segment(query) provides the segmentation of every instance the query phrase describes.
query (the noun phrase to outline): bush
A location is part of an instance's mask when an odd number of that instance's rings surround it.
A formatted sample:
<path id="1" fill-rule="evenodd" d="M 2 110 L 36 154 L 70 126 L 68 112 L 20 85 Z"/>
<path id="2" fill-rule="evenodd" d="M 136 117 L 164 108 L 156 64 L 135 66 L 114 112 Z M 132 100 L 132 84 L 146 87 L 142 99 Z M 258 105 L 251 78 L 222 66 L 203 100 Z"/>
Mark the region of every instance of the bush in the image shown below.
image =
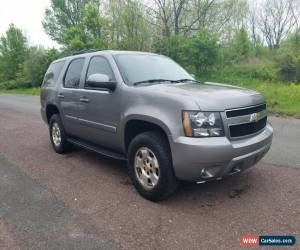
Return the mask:
<path id="1" fill-rule="evenodd" d="M 294 34 L 294 35 L 284 42 L 278 52 L 276 58 L 276 64 L 278 68 L 279 74 L 280 79 L 284 81 L 290 81 L 300 83 L 300 34 Z"/>
<path id="2" fill-rule="evenodd" d="M 196 73 L 205 73 L 209 71 L 216 62 L 218 58 L 219 52 L 219 47 L 217 43 L 217 39 L 211 34 L 203 29 L 198 31 L 195 35 L 188 39 L 184 46 L 185 63 L 193 66 Z"/>
<path id="3" fill-rule="evenodd" d="M 28 88 L 30 84 L 28 83 L 18 82 L 20 81 L 15 80 L 11 80 L 9 81 L 0 83 L 0 89 L 11 90 L 11 89 L 24 88 Z"/>
<path id="4" fill-rule="evenodd" d="M 277 60 L 276 60 L 281 80 L 286 81 L 295 82 L 300 83 L 300 56 L 298 55 L 287 53 L 286 53 L 277 57 Z"/>
<path id="5" fill-rule="evenodd" d="M 56 49 L 45 50 L 44 48 L 38 47 L 32 47 L 27 51 L 27 56 L 25 60 L 21 66 L 19 71 L 16 74 L 15 79 L 7 81 L 0 82 L 0 88 L 4 89 L 8 89 L 27 88 L 40 86 L 43 80 L 46 71 L 50 63 L 58 58 L 60 54 Z"/>
<path id="6" fill-rule="evenodd" d="M 180 35 L 173 35 L 169 37 L 165 37 L 157 40 L 156 41 L 153 46 L 154 46 L 154 51 L 157 53 L 165 55 L 171 58 L 177 62 L 181 64 L 184 64 L 185 59 L 184 58 L 184 53 L 183 48 L 186 42 L 186 38 Z"/>
<path id="7" fill-rule="evenodd" d="M 233 83 L 239 82 L 243 80 L 250 81 L 256 80 L 271 81 L 275 81 L 277 78 L 277 70 L 275 66 L 269 62 L 261 62 L 258 58 L 256 62 L 253 58 L 252 62 L 248 61 L 240 64 L 230 65 L 226 67 L 222 68 L 221 67 L 209 73 L 205 78 L 208 80 L 220 81 L 224 82 Z"/>
<path id="8" fill-rule="evenodd" d="M 217 44 L 217 39 L 212 35 L 205 30 L 199 30 L 196 34 L 191 37 L 185 37 L 181 35 L 174 35 L 170 37 L 157 40 L 154 44 L 155 52 L 171 57 L 174 60 L 187 68 L 192 70 L 195 73 L 201 73 L 206 72 L 211 69 L 216 62 L 218 57 L 219 48 Z"/>
<path id="9" fill-rule="evenodd" d="M 48 67 L 49 63 L 47 55 L 47 53 L 43 48 L 33 47 L 29 50 L 28 56 L 24 62 L 23 67 L 23 71 L 25 82 L 29 82 L 30 84 L 29 88 L 30 87 L 36 86 L 40 86 L 43 80 L 44 75 Z"/>
<path id="10" fill-rule="evenodd" d="M 276 80 L 277 76 L 276 70 L 272 65 L 268 64 L 244 64 L 240 65 L 237 65 L 233 68 L 236 70 L 236 74 L 237 74 L 244 78 L 255 79 L 271 81 Z"/>
<path id="11" fill-rule="evenodd" d="M 242 29 L 238 30 L 234 36 L 233 39 L 231 46 L 231 50 L 233 58 L 237 61 L 248 58 L 248 57 L 250 54 L 252 47 L 252 45 L 247 32 L 243 27 Z"/>

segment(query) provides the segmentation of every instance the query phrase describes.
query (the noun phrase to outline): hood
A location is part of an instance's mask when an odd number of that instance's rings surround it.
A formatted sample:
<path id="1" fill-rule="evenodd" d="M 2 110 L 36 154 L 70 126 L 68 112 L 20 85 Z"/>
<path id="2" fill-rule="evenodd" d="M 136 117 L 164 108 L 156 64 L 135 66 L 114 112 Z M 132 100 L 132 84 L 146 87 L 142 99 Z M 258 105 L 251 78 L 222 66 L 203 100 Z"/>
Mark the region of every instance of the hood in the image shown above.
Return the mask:
<path id="1" fill-rule="evenodd" d="M 176 95 L 183 100 L 186 98 L 193 99 L 198 106 L 199 109 L 205 111 L 223 111 L 227 109 L 237 108 L 256 105 L 260 104 L 265 102 L 265 98 L 259 93 L 255 91 L 251 90 L 230 85 L 217 83 L 206 82 L 201 84 L 197 83 L 173 84 L 160 84 L 149 86 L 148 87 L 154 91 L 164 92 L 170 95 Z"/>

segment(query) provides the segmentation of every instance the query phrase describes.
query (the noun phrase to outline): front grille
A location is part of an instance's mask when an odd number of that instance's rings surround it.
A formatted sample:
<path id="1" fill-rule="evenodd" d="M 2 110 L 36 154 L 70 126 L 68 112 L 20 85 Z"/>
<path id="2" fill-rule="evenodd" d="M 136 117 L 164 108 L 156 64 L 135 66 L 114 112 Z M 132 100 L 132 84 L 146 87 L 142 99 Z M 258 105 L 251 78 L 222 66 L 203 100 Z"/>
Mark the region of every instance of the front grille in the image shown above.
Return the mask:
<path id="1" fill-rule="evenodd" d="M 254 113 L 260 112 L 264 110 L 266 110 L 266 104 L 263 104 L 258 106 L 252 107 L 239 109 L 227 111 L 226 114 L 228 118 L 239 116 L 248 115 Z"/>
<path id="2" fill-rule="evenodd" d="M 227 121 L 229 132 L 231 138 L 245 136 L 253 134 L 258 132 L 265 128 L 267 123 L 267 117 L 266 104 L 263 104 L 255 106 L 231 110 L 226 111 Z"/>
<path id="3" fill-rule="evenodd" d="M 249 135 L 258 132 L 264 128 L 265 128 L 267 121 L 267 117 L 264 118 L 257 122 L 244 124 L 229 126 L 231 138 L 232 137 L 237 137 Z"/>

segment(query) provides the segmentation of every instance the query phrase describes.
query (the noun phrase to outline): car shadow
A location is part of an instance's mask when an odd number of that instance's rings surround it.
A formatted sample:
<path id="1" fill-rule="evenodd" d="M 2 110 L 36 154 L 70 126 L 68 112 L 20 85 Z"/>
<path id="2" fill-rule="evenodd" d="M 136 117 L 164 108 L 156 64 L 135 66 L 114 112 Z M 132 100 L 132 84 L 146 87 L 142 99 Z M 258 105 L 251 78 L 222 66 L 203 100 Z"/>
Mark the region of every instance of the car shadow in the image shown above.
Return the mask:
<path id="1" fill-rule="evenodd" d="M 252 184 L 256 182 L 255 171 L 256 173 L 255 167 L 251 169 L 235 175 L 226 177 L 221 180 L 215 180 L 200 184 L 181 181 L 178 189 L 168 200 L 160 202 L 161 204 L 170 205 L 179 201 L 196 201 L 204 201 L 203 206 L 211 207 L 219 205 L 226 199 L 238 199 L 246 195 L 252 189 Z M 90 164 L 86 167 L 99 169 L 108 175 L 113 175 L 116 179 L 115 181 L 120 184 L 129 188 L 128 192 L 136 192 L 133 187 L 130 179 L 127 174 L 127 169 L 126 162 L 112 159 L 106 157 L 77 147 L 76 146 L 68 156 L 69 157 L 79 157 L 86 161 L 92 162 L 94 164 Z M 139 199 L 143 199 L 138 195 Z"/>

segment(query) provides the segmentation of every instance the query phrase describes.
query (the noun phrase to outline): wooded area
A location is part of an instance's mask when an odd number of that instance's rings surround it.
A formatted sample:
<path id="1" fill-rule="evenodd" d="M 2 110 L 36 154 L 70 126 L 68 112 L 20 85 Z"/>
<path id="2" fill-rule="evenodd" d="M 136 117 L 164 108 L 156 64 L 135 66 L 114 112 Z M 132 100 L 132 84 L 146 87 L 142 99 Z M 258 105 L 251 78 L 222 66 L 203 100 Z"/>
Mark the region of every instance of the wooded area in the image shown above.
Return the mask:
<path id="1" fill-rule="evenodd" d="M 46 49 L 41 46 L 35 47 L 29 46 L 22 31 L 12 24 L 0 41 L 0 88 L 13 88 L 38 86 L 42 83 L 43 76 L 50 62 L 55 59 L 83 49 L 92 48 L 99 50 L 111 49 L 151 51 L 169 56 L 182 65 L 191 73 L 195 74 L 199 79 L 232 83 L 242 85 L 253 83 L 257 86 L 268 83 L 300 83 L 300 0 L 260 0 L 256 1 L 238 0 L 101 0 L 51 0 L 51 6 L 46 10 L 43 25 L 46 32 L 51 38 L 61 45 L 61 49 Z M 299 90 L 296 98 L 300 97 Z"/>

